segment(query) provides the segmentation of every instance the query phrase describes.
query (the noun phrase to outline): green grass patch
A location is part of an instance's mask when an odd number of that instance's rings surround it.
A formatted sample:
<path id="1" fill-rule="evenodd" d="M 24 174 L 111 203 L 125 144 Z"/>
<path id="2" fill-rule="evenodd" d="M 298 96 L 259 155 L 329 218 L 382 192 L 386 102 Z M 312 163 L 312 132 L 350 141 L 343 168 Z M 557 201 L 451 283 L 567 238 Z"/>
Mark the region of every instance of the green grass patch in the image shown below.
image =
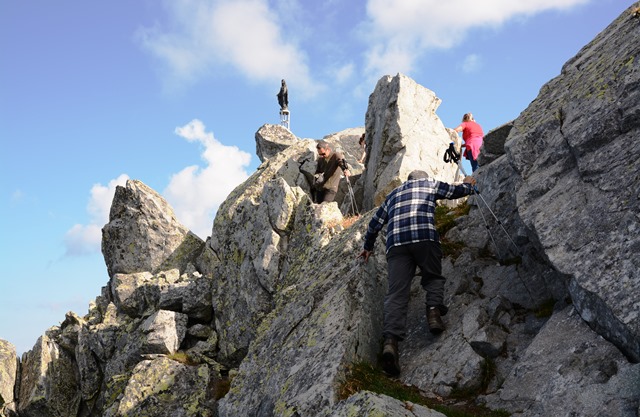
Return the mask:
<path id="1" fill-rule="evenodd" d="M 452 398 L 463 400 L 474 400 L 478 395 L 486 393 L 490 383 L 496 376 L 497 367 L 494 361 L 490 358 L 485 357 L 481 364 L 481 379 L 479 387 L 462 389 L 454 389 L 451 395 Z"/>
<path id="2" fill-rule="evenodd" d="M 441 236 L 444 236 L 449 230 L 455 226 L 455 220 L 462 216 L 468 215 L 470 208 L 466 201 L 455 207 L 453 209 L 443 205 L 436 206 L 435 213 L 435 223 L 436 229 Z"/>
<path id="3" fill-rule="evenodd" d="M 195 360 L 189 356 L 189 354 L 183 351 L 178 351 L 174 353 L 167 355 L 167 358 L 181 363 L 187 365 L 194 366 L 200 364 Z"/>
<path id="4" fill-rule="evenodd" d="M 469 213 L 470 207 L 466 201 L 452 209 L 443 205 L 436 206 L 435 215 L 435 227 L 440 237 L 442 253 L 444 257 L 448 257 L 457 258 L 461 252 L 465 245 L 461 242 L 457 242 L 451 241 L 445 238 L 446 233 L 455 226 L 456 219 Z"/>
<path id="5" fill-rule="evenodd" d="M 461 254 L 464 247 L 464 243 L 460 242 L 450 241 L 451 240 L 441 238 L 441 247 L 442 253 L 444 258 L 449 257 L 455 259 Z"/>
<path id="6" fill-rule="evenodd" d="M 408 401 L 415 404 L 419 404 L 442 413 L 449 417 L 508 417 L 509 413 L 502 411 L 494 411 L 475 404 L 468 394 L 463 400 L 456 398 L 452 400 L 428 398 L 415 386 L 406 385 L 397 380 L 389 378 L 380 370 L 365 362 L 361 362 L 352 365 L 349 370 L 346 379 L 338 389 L 338 398 L 343 400 L 360 391 L 369 391 L 395 398 L 401 401 Z"/>

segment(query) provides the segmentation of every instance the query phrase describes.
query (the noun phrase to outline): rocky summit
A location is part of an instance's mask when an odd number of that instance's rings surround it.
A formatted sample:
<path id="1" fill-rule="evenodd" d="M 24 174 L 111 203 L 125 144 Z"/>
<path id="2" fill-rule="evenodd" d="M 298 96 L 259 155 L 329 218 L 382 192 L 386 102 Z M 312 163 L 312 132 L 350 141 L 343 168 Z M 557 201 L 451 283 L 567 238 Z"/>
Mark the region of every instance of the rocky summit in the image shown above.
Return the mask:
<path id="1" fill-rule="evenodd" d="M 220 205 L 206 242 L 189 232 L 160 195 L 140 181 L 130 180 L 115 192 L 108 223 L 103 229 L 102 249 L 110 279 L 83 317 L 70 311 L 59 326 L 49 328 L 20 359 L 10 342 L 0 340 L 0 417 L 233 416 L 444 416 L 443 412 L 365 388 L 346 393 L 356 365 L 377 368 L 381 344 L 382 306 L 387 284 L 386 259 L 381 238 L 369 263 L 357 262 L 369 220 L 384 197 L 414 169 L 423 169 L 441 181 L 459 181 L 457 166 L 443 161 L 444 151 L 458 136 L 436 116 L 441 98 L 403 74 L 381 77 L 370 97 L 364 125 L 323 137 L 344 152 L 353 174 L 342 182 L 335 203 L 316 205 L 310 199 L 310 186 L 316 164 L 315 139 L 299 138 L 282 126 L 264 125 L 254 135 L 261 166 Z M 437 402 L 471 404 L 485 415 L 538 416 L 640 416 L 640 161 L 640 20 L 631 12 L 640 6 L 637 2 L 563 66 L 561 74 L 543 86 L 537 98 L 515 119 L 487 133 L 476 173 L 479 193 L 459 202 L 467 210 L 442 211 L 453 218 L 444 237 L 447 315 L 445 332 L 434 337 L 427 329 L 423 292 L 416 278 L 409 307 L 407 338 L 399 344 L 402 371 L 396 381 Z M 366 160 L 360 165 L 359 136 L 366 131 Z"/>

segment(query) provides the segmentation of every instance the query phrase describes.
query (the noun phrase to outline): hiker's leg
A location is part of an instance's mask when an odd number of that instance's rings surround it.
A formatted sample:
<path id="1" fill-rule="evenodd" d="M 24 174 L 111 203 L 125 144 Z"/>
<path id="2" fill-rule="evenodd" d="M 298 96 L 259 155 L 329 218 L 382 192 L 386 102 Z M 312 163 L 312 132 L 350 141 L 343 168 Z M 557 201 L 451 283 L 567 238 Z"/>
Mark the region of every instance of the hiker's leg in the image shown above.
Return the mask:
<path id="1" fill-rule="evenodd" d="M 313 201 L 314 203 L 319 204 L 323 202 L 324 200 L 324 194 L 326 190 L 322 189 L 323 190 L 316 190 L 315 193 L 315 197 Z"/>
<path id="2" fill-rule="evenodd" d="M 384 328 L 383 335 L 385 339 L 389 337 L 394 337 L 402 341 L 406 335 L 406 319 L 412 278 L 415 275 L 416 265 L 412 255 L 407 247 L 412 245 L 393 246 L 387 254 L 388 274 L 388 291 L 384 301 Z"/>
<path id="3" fill-rule="evenodd" d="M 446 314 L 447 309 L 444 305 L 444 289 L 445 279 L 442 275 L 442 263 L 441 265 L 442 253 L 439 242 L 430 241 L 418 242 L 412 246 L 415 251 L 414 254 L 422 273 L 421 285 L 426 292 L 426 302 L 427 306 L 437 306 L 443 315 Z"/>
<path id="4" fill-rule="evenodd" d="M 326 203 L 333 202 L 335 199 L 336 193 L 337 192 L 329 189 L 323 189 L 323 198 L 321 202 L 328 202 Z"/>

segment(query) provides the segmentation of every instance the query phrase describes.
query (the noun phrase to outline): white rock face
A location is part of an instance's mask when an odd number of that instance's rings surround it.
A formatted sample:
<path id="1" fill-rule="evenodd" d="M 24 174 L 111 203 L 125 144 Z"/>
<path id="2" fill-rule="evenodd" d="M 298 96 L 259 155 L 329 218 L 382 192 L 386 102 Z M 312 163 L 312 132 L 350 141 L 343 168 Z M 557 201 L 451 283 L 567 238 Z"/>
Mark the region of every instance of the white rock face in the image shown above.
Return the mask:
<path id="1" fill-rule="evenodd" d="M 126 274 L 147 271 L 154 273 L 176 267 L 182 270 L 186 268 L 187 260 L 193 257 L 193 253 L 201 251 L 204 243 L 177 220 L 171 206 L 156 192 L 141 182 L 134 180 L 128 180 L 125 187 L 117 186 L 110 213 L 109 223 L 103 229 L 102 250 L 110 277 L 119 272 Z"/>
<path id="2" fill-rule="evenodd" d="M 434 93 L 408 77 L 398 73 L 395 77 L 387 76 L 379 80 L 374 91 L 369 98 L 369 104 L 366 116 L 367 150 L 368 155 L 365 170 L 359 185 L 364 189 L 363 209 L 367 211 L 381 204 L 388 193 L 407 179 L 408 174 L 414 170 L 423 170 L 432 177 L 445 182 L 455 181 L 456 166 L 443 161 L 444 154 L 449 145 L 458 136 L 446 129 L 436 113 L 441 101 Z"/>

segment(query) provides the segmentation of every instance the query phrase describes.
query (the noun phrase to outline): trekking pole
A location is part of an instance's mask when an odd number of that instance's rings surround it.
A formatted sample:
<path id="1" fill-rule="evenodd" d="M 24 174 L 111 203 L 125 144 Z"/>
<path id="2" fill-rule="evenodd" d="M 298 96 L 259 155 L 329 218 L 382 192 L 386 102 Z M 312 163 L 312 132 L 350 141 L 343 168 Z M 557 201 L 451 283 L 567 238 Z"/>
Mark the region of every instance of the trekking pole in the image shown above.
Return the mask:
<path id="1" fill-rule="evenodd" d="M 521 253 L 519 248 L 506 230 L 502 223 L 491 209 L 486 201 L 480 193 L 477 187 L 474 184 L 473 189 L 473 194 L 479 197 L 492 215 L 495 220 L 500 226 L 511 242 L 516 249 L 518 256 L 521 257 Z M 468 176 L 462 165 L 460 155 L 456 151 L 452 142 L 445 153 L 444 160 L 446 162 L 453 162 L 458 164 L 458 168 L 462 171 L 463 175 Z M 500 250 L 491 232 L 487 221 L 480 207 L 478 210 L 479 211 L 484 223 L 491 240 L 496 250 L 497 255 L 503 265 L 505 262 L 501 255 Z M 531 292 L 522 278 L 518 275 L 519 279 L 532 300 L 536 300 Z"/>
<path id="2" fill-rule="evenodd" d="M 480 198 L 495 220 L 497 222 L 516 250 L 518 255 L 521 256 L 521 253 L 519 248 L 505 228 L 501 220 L 497 217 L 481 194 L 476 186 L 473 186 L 474 194 Z M 453 141 L 451 142 L 449 147 L 445 153 L 444 160 L 446 163 L 452 162 L 457 163 L 459 168 L 462 172 L 465 177 L 468 175 L 462 165 L 461 159 L 461 155 L 455 150 Z M 495 242 L 492 235 L 490 231 L 489 232 L 491 239 Z M 485 224 L 488 229 L 488 223 L 485 220 Z M 481 211 L 480 211 L 484 221 L 485 218 Z M 498 253 L 499 257 L 501 255 Z"/>
<path id="3" fill-rule="evenodd" d="M 348 189 L 351 201 L 351 206 L 354 216 L 358 214 L 357 203 L 356 205 L 355 196 L 352 187 L 350 183 L 349 177 L 346 177 L 346 181 L 348 185 Z"/>

